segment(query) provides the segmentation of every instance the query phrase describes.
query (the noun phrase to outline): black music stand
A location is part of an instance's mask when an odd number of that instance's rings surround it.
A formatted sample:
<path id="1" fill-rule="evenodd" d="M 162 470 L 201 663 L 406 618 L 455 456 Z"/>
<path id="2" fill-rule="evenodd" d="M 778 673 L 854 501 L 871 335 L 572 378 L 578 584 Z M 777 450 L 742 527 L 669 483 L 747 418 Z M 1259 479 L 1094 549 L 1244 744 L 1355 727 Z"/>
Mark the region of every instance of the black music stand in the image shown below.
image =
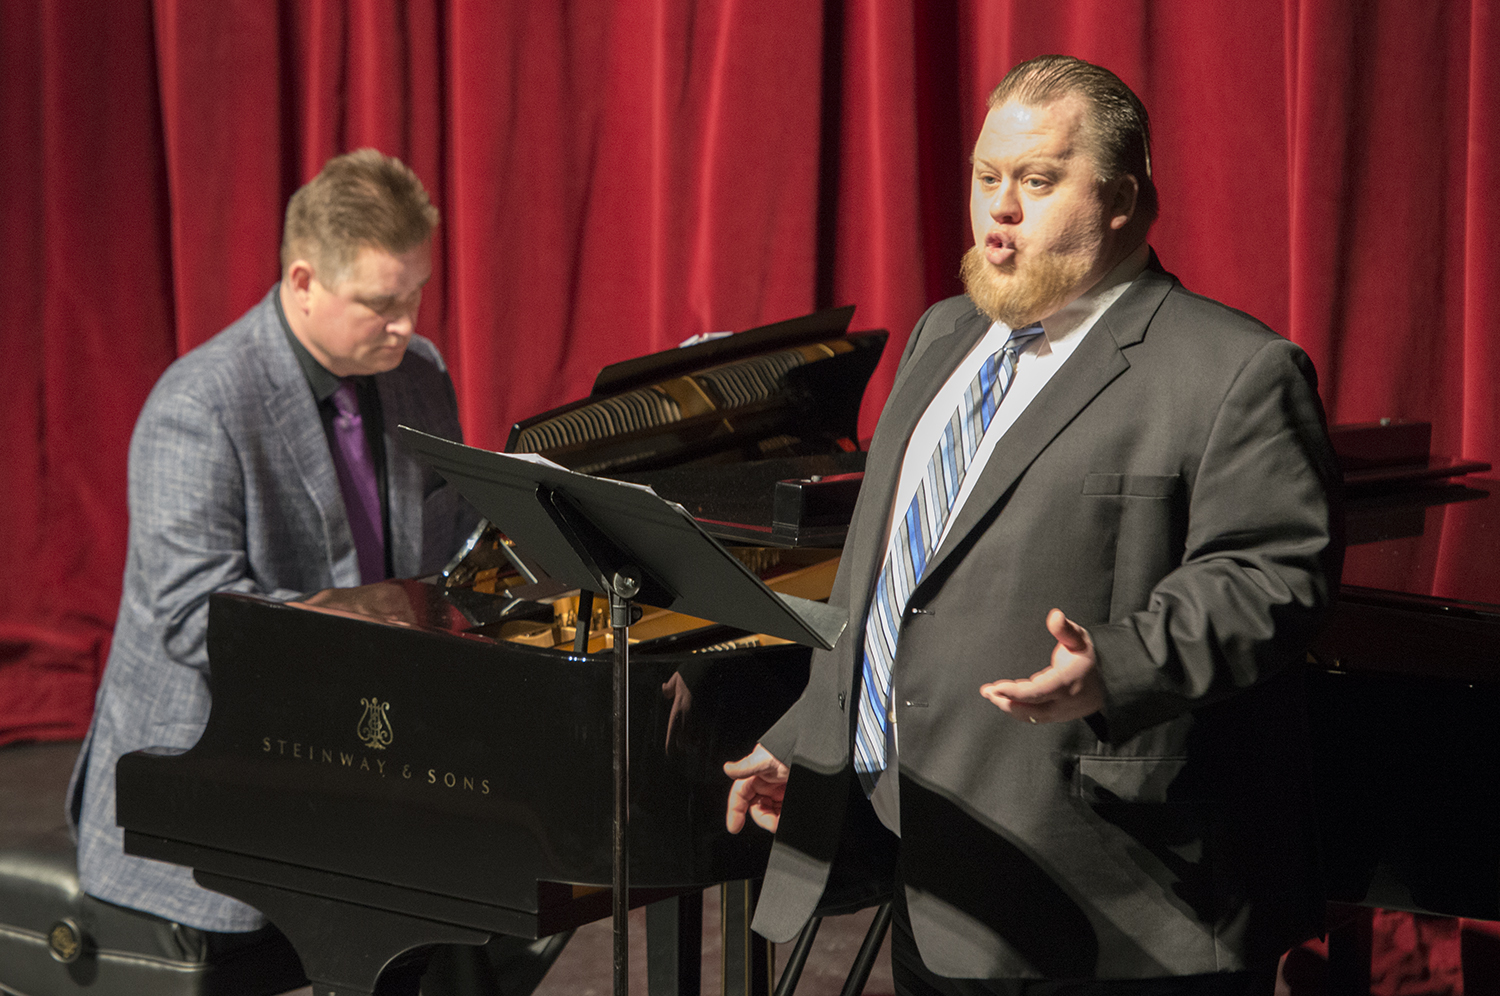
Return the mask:
<path id="1" fill-rule="evenodd" d="M 401 426 L 401 437 L 553 579 L 586 591 L 608 594 L 614 635 L 613 716 L 614 823 L 613 833 L 614 993 L 628 993 L 628 714 L 627 710 L 628 632 L 634 601 L 829 650 L 846 625 L 847 613 L 821 603 L 773 592 L 702 528 L 681 505 L 664 500 L 648 487 L 575 473 L 534 455 L 502 454 L 463 445 Z"/>

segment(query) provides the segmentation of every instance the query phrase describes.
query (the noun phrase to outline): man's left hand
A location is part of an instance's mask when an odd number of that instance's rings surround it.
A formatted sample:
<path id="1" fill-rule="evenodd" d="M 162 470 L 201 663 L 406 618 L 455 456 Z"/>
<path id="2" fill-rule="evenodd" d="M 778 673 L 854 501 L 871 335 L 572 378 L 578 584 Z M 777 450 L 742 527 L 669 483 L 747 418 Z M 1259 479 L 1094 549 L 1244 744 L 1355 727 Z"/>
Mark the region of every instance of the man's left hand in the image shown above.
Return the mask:
<path id="1" fill-rule="evenodd" d="M 1087 630 L 1068 619 L 1062 611 L 1054 608 L 1048 613 L 1046 625 L 1058 642 L 1052 652 L 1050 666 L 1022 680 L 1001 680 L 982 685 L 979 692 L 1002 710 L 1019 719 L 1037 723 L 1051 723 L 1083 718 L 1101 710 L 1104 704 L 1102 683 L 1097 672 L 1097 657 Z"/>

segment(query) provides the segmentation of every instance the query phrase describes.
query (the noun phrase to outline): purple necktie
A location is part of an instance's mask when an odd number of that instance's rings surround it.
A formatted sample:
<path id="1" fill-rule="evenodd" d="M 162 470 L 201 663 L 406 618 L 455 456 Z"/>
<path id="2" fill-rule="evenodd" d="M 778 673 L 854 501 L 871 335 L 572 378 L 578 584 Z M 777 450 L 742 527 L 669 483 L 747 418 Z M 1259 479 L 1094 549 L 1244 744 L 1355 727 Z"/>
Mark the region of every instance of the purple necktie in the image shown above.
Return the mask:
<path id="1" fill-rule="evenodd" d="M 334 461 L 358 558 L 362 582 L 367 584 L 386 579 L 382 515 L 377 480 L 369 445 L 360 415 L 355 383 L 346 377 L 332 396 L 336 411 L 333 421 L 336 445 L 333 449 Z"/>

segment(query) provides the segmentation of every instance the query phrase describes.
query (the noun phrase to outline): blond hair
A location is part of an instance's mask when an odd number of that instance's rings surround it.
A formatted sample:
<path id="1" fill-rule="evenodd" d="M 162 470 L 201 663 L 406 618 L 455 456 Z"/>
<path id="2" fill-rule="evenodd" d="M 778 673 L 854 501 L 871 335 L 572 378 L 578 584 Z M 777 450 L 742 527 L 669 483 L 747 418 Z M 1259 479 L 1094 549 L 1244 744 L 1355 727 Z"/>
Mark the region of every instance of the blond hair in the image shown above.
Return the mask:
<path id="1" fill-rule="evenodd" d="M 415 173 L 401 161 L 368 147 L 331 158 L 317 176 L 293 193 L 286 210 L 281 251 L 283 277 L 296 259 L 308 260 L 322 285 L 331 288 L 344 281 L 361 249 L 370 246 L 398 256 L 427 240 L 440 217 Z"/>

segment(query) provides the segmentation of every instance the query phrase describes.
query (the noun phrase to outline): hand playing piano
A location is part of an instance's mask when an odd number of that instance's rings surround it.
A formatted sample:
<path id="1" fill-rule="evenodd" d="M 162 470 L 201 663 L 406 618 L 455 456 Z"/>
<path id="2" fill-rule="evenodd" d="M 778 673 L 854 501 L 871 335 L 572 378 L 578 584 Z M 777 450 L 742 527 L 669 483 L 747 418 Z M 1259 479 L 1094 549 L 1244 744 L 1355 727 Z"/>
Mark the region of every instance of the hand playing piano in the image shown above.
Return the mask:
<path id="1" fill-rule="evenodd" d="M 1054 608 L 1048 613 L 1046 625 L 1057 641 L 1052 653 L 1050 666 L 1022 680 L 1001 680 L 982 685 L 979 692 L 1002 710 L 1019 719 L 1037 723 L 1053 723 L 1086 717 L 1101 710 L 1104 704 L 1102 683 L 1097 671 L 1097 657 L 1087 630 L 1072 621 L 1060 610 Z"/>
<path id="2" fill-rule="evenodd" d="M 726 826 L 730 833 L 739 833 L 745 824 L 747 815 L 759 826 L 773 833 L 777 830 L 789 769 L 758 743 L 752 752 L 740 760 L 726 763 L 724 767 L 725 773 L 735 780 L 730 791 L 726 816 Z"/>
<path id="3" fill-rule="evenodd" d="M 313 606 L 333 611 L 400 625 L 417 625 L 417 619 L 409 596 L 402 582 L 384 581 L 350 588 L 332 588 L 320 590 L 287 604 Z"/>

